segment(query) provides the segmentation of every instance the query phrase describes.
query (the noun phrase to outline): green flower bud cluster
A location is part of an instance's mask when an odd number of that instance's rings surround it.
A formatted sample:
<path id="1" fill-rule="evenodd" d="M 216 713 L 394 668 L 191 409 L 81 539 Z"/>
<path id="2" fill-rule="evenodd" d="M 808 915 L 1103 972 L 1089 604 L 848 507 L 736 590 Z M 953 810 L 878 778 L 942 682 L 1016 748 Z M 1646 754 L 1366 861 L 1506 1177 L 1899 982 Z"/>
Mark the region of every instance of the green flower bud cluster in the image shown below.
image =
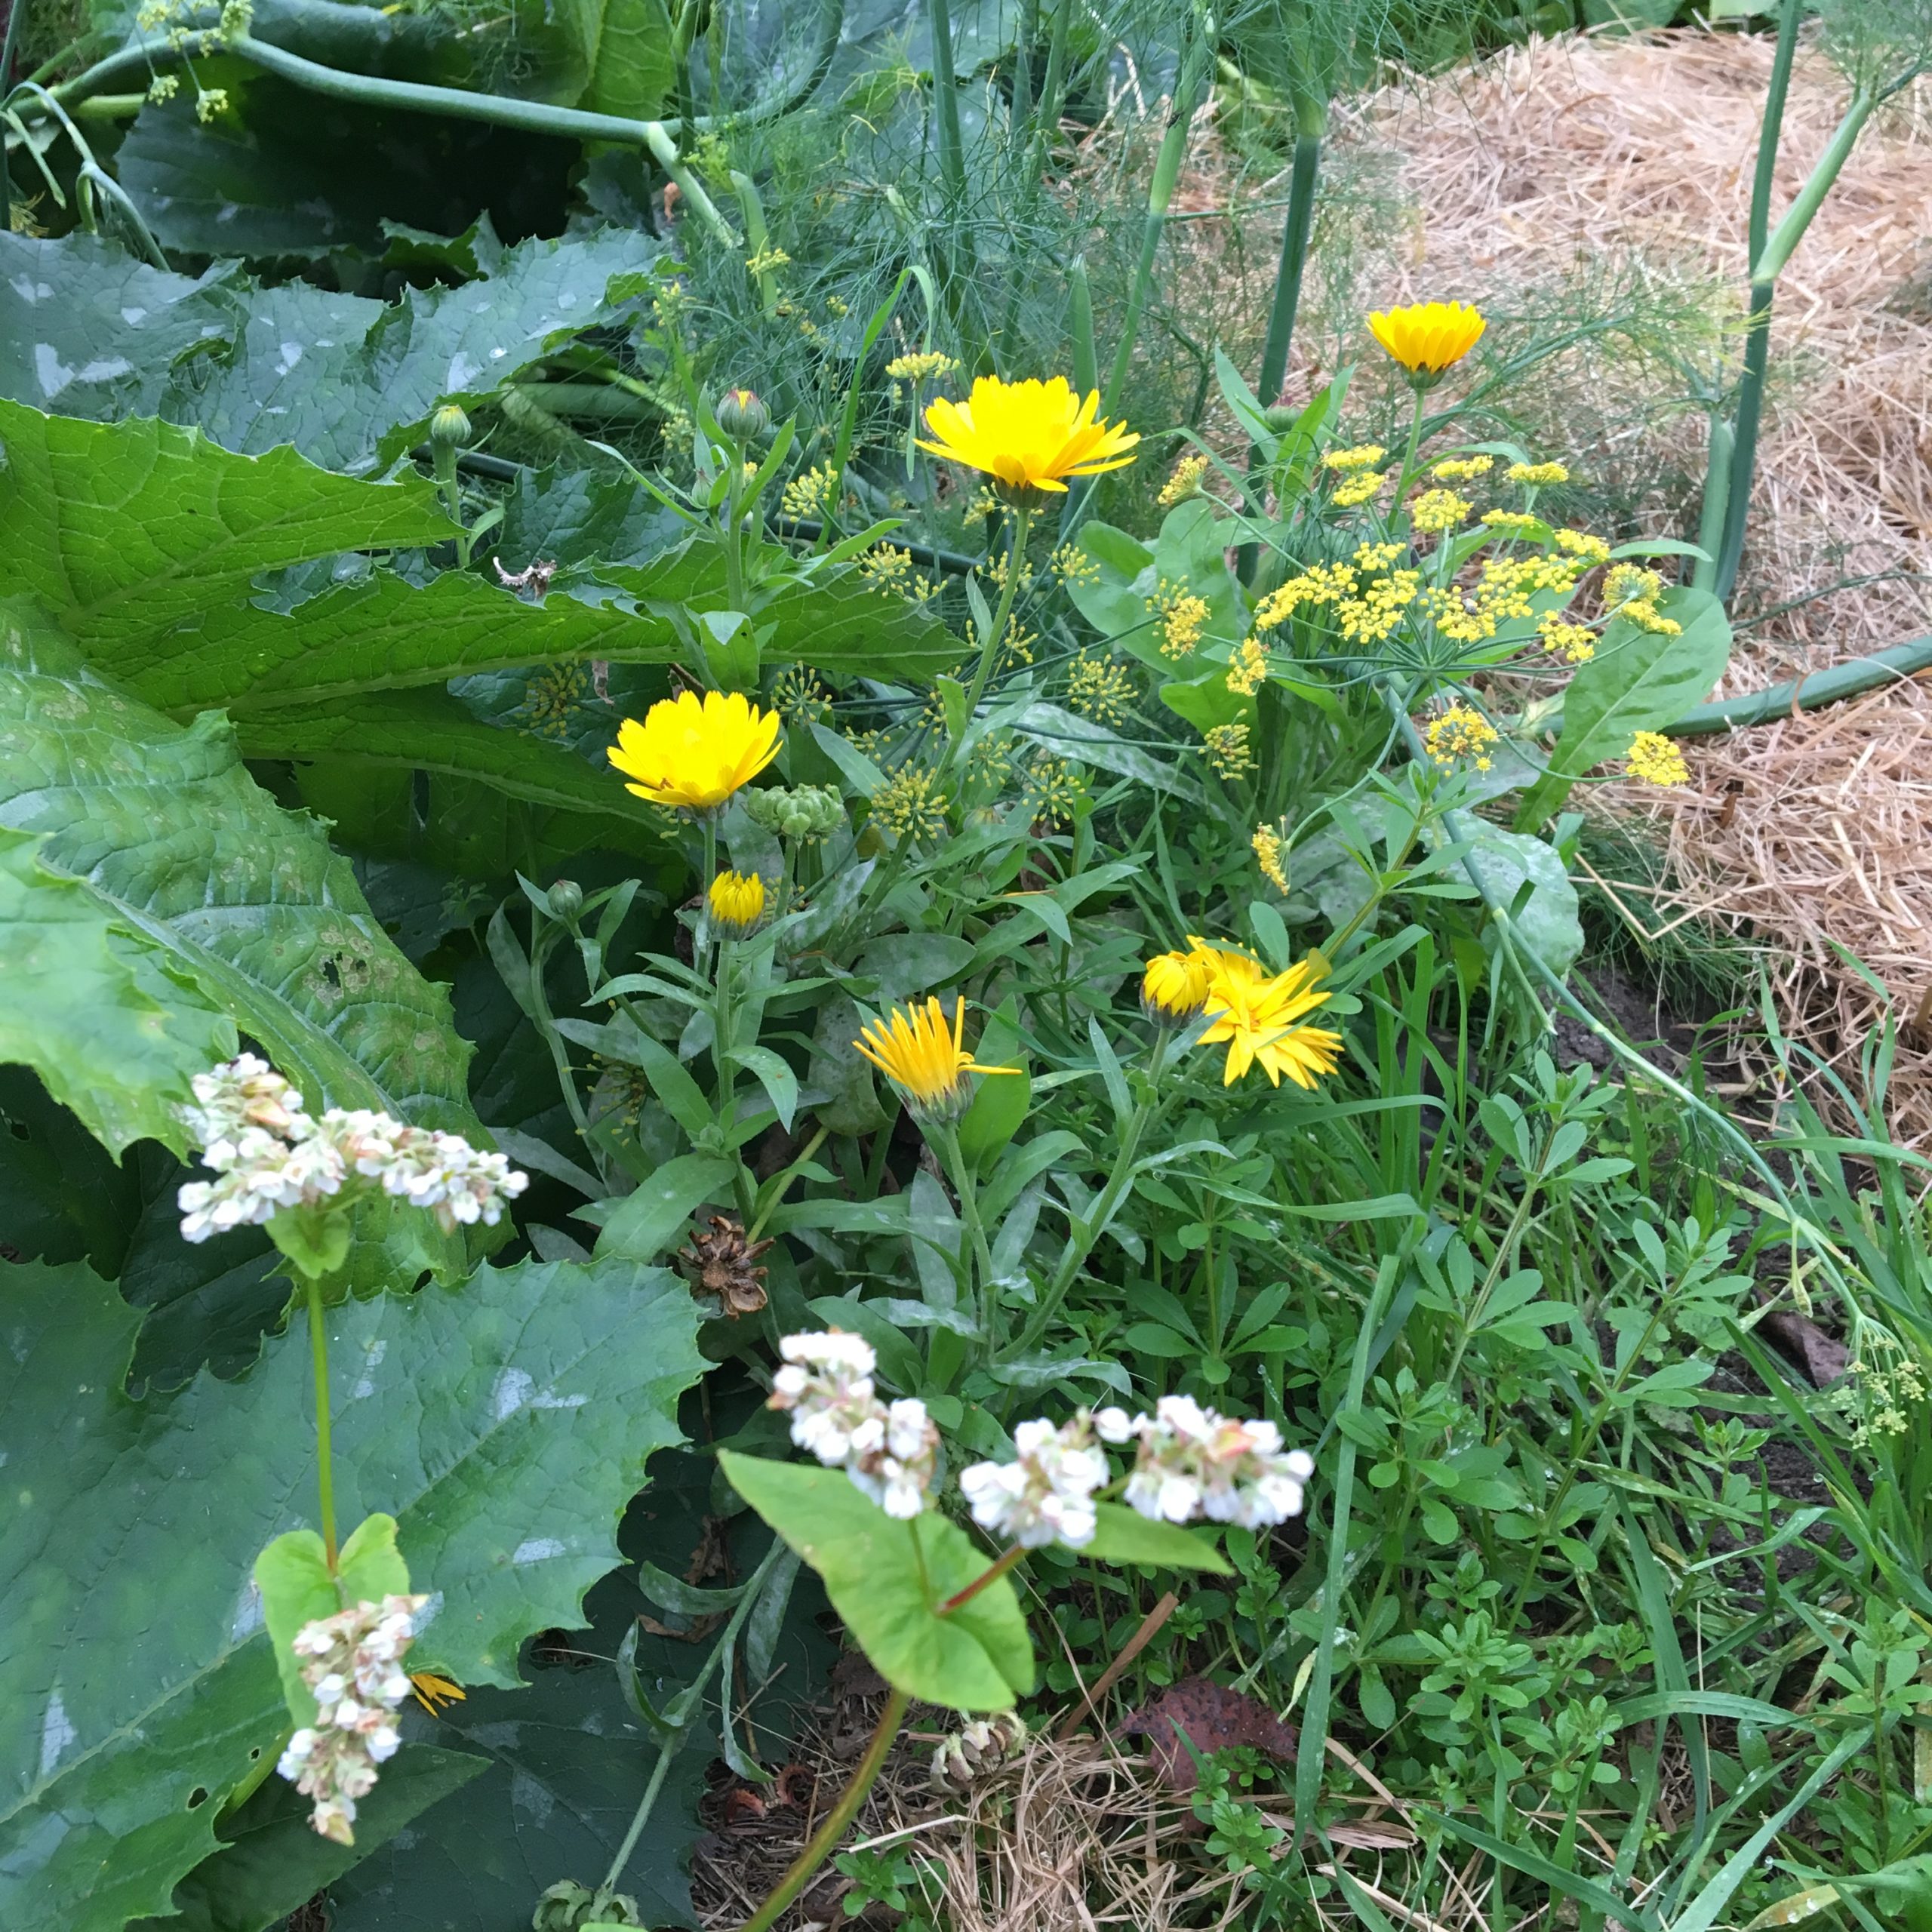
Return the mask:
<path id="1" fill-rule="evenodd" d="M 802 786 L 793 788 L 772 788 L 749 791 L 742 795 L 747 814 L 758 826 L 775 835 L 807 844 L 824 838 L 843 819 L 843 809 L 838 792 L 832 786 Z"/>

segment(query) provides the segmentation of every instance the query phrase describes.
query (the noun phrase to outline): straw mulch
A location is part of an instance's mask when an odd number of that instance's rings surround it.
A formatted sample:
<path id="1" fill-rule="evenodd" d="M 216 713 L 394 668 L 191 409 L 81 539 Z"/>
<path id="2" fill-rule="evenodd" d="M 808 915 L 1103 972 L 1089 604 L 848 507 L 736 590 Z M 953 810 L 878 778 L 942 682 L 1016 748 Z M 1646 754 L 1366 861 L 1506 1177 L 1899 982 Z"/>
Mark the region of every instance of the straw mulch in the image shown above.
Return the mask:
<path id="1" fill-rule="evenodd" d="M 850 1835 L 849 1850 L 908 1854 L 925 1913 L 958 1932 L 1169 1932 L 1182 1925 L 1215 1932 L 1239 1914 L 1244 1894 L 1200 1850 L 1201 1832 L 1187 1801 L 1159 1784 L 1143 1760 L 1103 1740 L 1033 1737 L 1009 1763 L 989 1769 L 965 1792 L 936 1794 L 928 1779 L 939 1732 L 914 1730 L 894 1746 Z M 841 1718 L 825 1711 L 797 1742 L 799 1762 L 788 1775 L 814 1794 L 807 1804 L 749 1808 L 739 1789 L 721 1791 L 708 1807 L 714 1826 L 694 1857 L 693 1897 L 703 1926 L 740 1924 L 804 1847 L 823 1810 L 848 1779 L 877 1706 L 847 1712 L 855 1727 L 841 1734 Z M 787 1932 L 851 1924 L 859 1932 L 895 1918 L 873 1909 L 855 1921 L 844 1913 L 844 1878 L 828 1865 L 781 1922 Z M 943 1724 L 946 1714 L 928 1711 L 927 1721 Z"/>
<path id="2" fill-rule="evenodd" d="M 1765 37 L 1682 31 L 1646 40 L 1572 38 L 1515 51 L 1415 93 L 1382 95 L 1352 117 L 1349 138 L 1395 148 L 1418 224 L 1392 299 L 1466 295 L 1509 313 L 1537 290 L 1555 291 L 1581 263 L 1622 256 L 1684 288 L 1707 288 L 1715 312 L 1734 322 L 1740 312 L 1749 186 L 1772 46 Z M 1737 611 L 1764 616 L 1744 629 L 1721 694 L 1753 689 L 1932 629 L 1932 94 L 1921 88 L 1865 135 L 1781 283 L 1773 324 L 1773 381 Z M 1893 1131 L 1912 1145 L 1932 1143 L 1932 1043 L 1910 1025 L 1932 992 L 1932 698 L 1904 684 L 1857 703 L 1685 746 L 1693 782 L 1670 795 L 1618 785 L 1595 793 L 1595 804 L 1647 817 L 1684 890 L 1641 914 L 1654 931 L 1694 906 L 1762 940 L 1790 1033 L 1849 1074 L 1882 1006 L 1835 947 L 1849 949 L 1881 980 L 1905 1032 L 1889 1103 Z M 1781 212 L 1838 124 L 1848 90 L 1827 62 L 1803 52 L 1793 78 L 1773 211 Z M 1644 457 L 1700 472 L 1703 422 L 1697 411 L 1657 410 L 1645 429 Z M 1584 466 L 1620 454 L 1574 451 Z"/>

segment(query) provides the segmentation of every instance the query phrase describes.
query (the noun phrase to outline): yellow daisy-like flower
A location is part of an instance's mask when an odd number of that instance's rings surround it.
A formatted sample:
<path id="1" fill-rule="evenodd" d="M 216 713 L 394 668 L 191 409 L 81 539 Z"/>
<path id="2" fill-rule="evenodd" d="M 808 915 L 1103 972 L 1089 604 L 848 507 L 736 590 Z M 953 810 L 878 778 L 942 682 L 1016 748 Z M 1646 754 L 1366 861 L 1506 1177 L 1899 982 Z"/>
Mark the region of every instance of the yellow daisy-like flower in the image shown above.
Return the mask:
<path id="1" fill-rule="evenodd" d="M 1635 734 L 1625 757 L 1626 775 L 1661 786 L 1669 787 L 1687 783 L 1690 774 L 1678 745 L 1663 734 L 1641 731 Z"/>
<path id="2" fill-rule="evenodd" d="M 438 1715 L 441 1705 L 466 1700 L 466 1692 L 453 1681 L 431 1672 L 411 1672 L 410 1684 L 417 1701 L 432 1716 Z"/>
<path id="3" fill-rule="evenodd" d="M 1369 331 L 1383 349 L 1408 372 L 1411 381 L 1419 387 L 1430 387 L 1472 350 L 1486 329 L 1486 321 L 1479 311 L 1468 304 L 1431 302 L 1373 312 L 1367 318 Z"/>
<path id="4" fill-rule="evenodd" d="M 612 765 L 628 776 L 627 790 L 658 805 L 702 812 L 717 808 L 774 761 L 779 749 L 780 719 L 777 713 L 762 711 L 740 693 L 706 692 L 702 699 L 688 691 L 651 706 L 642 722 L 626 718 L 620 726 L 618 741 L 607 753 Z"/>
<path id="5" fill-rule="evenodd" d="M 1122 425 L 1109 425 L 1097 419 L 1100 399 L 1097 390 L 1081 398 L 1063 377 L 1008 383 L 993 376 L 977 379 L 964 403 L 938 398 L 924 412 L 925 423 L 936 440 L 918 445 L 931 454 L 988 474 L 1008 500 L 1022 505 L 1038 505 L 1043 493 L 1066 494 L 1067 478 L 1090 476 L 1124 466 L 1135 460 L 1130 452 L 1140 439 Z"/>
<path id="6" fill-rule="evenodd" d="M 762 875 L 728 871 L 715 876 L 709 888 L 708 899 L 712 921 L 724 937 L 740 938 L 750 935 L 764 916 L 767 900 L 766 887 Z"/>
<path id="7" fill-rule="evenodd" d="M 961 1078 L 967 1072 L 989 1075 L 1017 1075 L 1018 1069 L 980 1066 L 963 1048 L 964 997 L 956 1001 L 953 1022 L 949 1028 L 939 999 L 930 997 L 922 1006 L 891 1009 L 885 1021 L 869 1023 L 854 1044 L 860 1054 L 888 1076 L 916 1112 L 937 1118 L 949 1118 L 963 1109 L 966 1099 Z"/>
<path id="8" fill-rule="evenodd" d="M 1189 1021 L 1200 1012 L 1207 997 L 1211 963 L 1206 952 L 1198 948 L 1191 952 L 1169 951 L 1146 961 L 1140 992 L 1143 1011 L 1158 1023 L 1171 1025 Z"/>
<path id="9" fill-rule="evenodd" d="M 1342 1037 L 1332 1031 L 1297 1024 L 1303 1016 L 1326 1001 L 1330 994 L 1311 989 L 1324 969 L 1315 959 L 1306 959 L 1280 974 L 1270 976 L 1253 959 L 1195 939 L 1190 941 L 1208 961 L 1208 988 L 1204 1008 L 1211 1022 L 1201 1038 L 1201 1045 L 1227 1044 L 1223 1084 L 1230 1086 L 1258 1063 L 1278 1088 L 1283 1074 L 1299 1087 L 1312 1089 L 1318 1076 L 1333 1072 L 1340 1057 Z"/>

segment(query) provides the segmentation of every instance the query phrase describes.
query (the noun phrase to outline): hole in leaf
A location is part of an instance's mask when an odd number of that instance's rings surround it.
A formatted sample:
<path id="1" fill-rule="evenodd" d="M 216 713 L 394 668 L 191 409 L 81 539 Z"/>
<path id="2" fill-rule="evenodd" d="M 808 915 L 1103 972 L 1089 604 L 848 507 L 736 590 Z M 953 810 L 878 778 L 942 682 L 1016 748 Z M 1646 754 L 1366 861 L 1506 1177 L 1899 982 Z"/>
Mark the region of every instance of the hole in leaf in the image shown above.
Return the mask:
<path id="1" fill-rule="evenodd" d="M 12 1121 L 8 1123 L 11 1133 L 16 1140 L 25 1140 L 31 1138 L 30 1129 L 24 1121 Z"/>
<path id="2" fill-rule="evenodd" d="M 187 1802 L 187 1808 L 191 1810 L 197 1808 L 208 1800 L 209 1794 L 206 1788 L 197 1786 L 190 1793 Z"/>

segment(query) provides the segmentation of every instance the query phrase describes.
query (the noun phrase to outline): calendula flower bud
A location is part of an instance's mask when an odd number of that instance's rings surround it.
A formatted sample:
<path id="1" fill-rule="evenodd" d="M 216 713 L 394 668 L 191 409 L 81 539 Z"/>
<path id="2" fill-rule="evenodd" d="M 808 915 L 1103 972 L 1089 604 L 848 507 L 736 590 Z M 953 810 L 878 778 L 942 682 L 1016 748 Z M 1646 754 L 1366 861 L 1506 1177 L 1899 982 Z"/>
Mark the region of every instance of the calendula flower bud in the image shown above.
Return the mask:
<path id="1" fill-rule="evenodd" d="M 460 449 L 468 447 L 473 439 L 472 426 L 465 411 L 454 403 L 439 406 L 431 418 L 429 434 L 432 445 L 442 448 Z"/>
<path id="2" fill-rule="evenodd" d="M 759 397 L 749 388 L 739 387 L 728 390 L 721 398 L 715 414 L 720 428 L 726 434 L 742 441 L 755 440 L 763 435 L 770 425 L 770 413 Z"/>
<path id="3" fill-rule="evenodd" d="M 547 905 L 553 917 L 566 922 L 574 920 L 582 911 L 584 897 L 582 889 L 576 882 L 566 879 L 559 879 L 553 883 L 546 895 Z"/>
<path id="4" fill-rule="evenodd" d="M 708 901 L 713 925 L 726 938 L 745 938 L 755 931 L 764 917 L 767 898 L 765 884 L 761 875 L 726 872 L 715 877 L 708 891 Z"/>

